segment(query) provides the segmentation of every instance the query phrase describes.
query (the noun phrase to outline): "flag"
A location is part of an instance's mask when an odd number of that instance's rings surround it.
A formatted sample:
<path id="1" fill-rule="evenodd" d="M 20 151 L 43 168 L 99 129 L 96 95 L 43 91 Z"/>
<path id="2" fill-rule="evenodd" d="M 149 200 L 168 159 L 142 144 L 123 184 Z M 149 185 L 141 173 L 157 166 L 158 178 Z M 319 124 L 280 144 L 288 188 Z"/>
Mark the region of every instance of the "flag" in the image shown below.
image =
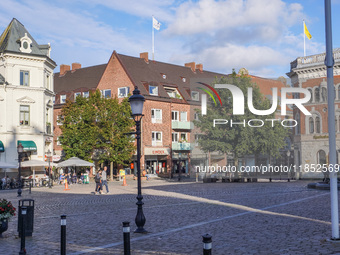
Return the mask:
<path id="1" fill-rule="evenodd" d="M 155 30 L 160 30 L 161 23 L 159 22 L 153 17 L 153 28 L 157 29 Z"/>
<path id="2" fill-rule="evenodd" d="M 304 32 L 308 39 L 310 40 L 312 37 L 309 31 L 308 30 L 306 25 L 305 24 L 304 22 Z"/>

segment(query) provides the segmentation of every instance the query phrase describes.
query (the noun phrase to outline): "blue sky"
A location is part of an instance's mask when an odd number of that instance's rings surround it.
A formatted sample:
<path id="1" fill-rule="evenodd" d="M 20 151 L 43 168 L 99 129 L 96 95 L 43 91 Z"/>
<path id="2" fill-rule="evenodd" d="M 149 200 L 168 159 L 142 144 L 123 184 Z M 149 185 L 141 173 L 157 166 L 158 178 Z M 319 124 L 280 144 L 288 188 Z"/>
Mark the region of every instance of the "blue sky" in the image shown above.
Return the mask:
<path id="1" fill-rule="evenodd" d="M 306 39 L 306 55 L 318 54 L 325 51 L 324 0 L 306 0 L 302 1 L 282 0 L 226 0 L 222 1 L 206 0 L 138 0 L 56 0 L 52 1 L 42 0 L 0 0 L 0 28 L 2 32 L 14 16 L 23 24 L 39 44 L 51 43 L 52 48 L 51 57 L 58 65 L 79 62 L 83 67 L 106 63 L 114 50 L 122 54 L 138 57 L 140 52 L 149 52 L 149 57 L 152 57 L 152 14 L 162 25 L 159 31 L 155 30 L 155 60 L 181 65 L 188 62 L 202 63 L 205 70 L 228 73 L 234 68 L 238 71 L 242 67 L 247 68 L 251 74 L 269 78 L 283 76 L 289 71 L 290 62 L 303 55 L 303 31 L 302 20 L 304 19 L 313 38 L 310 40 Z M 332 0 L 333 48 L 340 47 L 340 34 L 334 32 L 340 23 L 340 0 Z M 58 66 L 54 71 L 60 71 Z"/>

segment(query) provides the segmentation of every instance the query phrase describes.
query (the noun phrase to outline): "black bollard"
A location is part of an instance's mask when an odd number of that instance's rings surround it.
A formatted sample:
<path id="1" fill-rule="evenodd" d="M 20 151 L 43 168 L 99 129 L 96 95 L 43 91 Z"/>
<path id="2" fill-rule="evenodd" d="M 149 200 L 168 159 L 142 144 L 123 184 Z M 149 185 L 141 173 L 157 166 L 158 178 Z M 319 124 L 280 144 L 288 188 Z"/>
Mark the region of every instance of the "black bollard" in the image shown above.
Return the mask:
<path id="1" fill-rule="evenodd" d="M 123 230 L 124 246 L 124 255 L 128 255 L 132 254 L 130 252 L 130 228 L 129 223 L 131 223 L 126 221 L 124 222 L 123 223 Z"/>
<path id="2" fill-rule="evenodd" d="M 25 237 L 26 235 L 25 230 L 26 226 L 25 225 L 26 221 L 27 207 L 23 206 L 22 208 L 21 206 L 21 245 L 19 255 L 24 255 L 26 254 L 25 243 Z"/>
<path id="3" fill-rule="evenodd" d="M 212 253 L 212 236 L 208 234 L 206 234 L 202 236 L 203 238 L 203 255 L 211 255 Z"/>
<path id="4" fill-rule="evenodd" d="M 61 255 L 66 255 L 66 215 L 61 215 Z"/>

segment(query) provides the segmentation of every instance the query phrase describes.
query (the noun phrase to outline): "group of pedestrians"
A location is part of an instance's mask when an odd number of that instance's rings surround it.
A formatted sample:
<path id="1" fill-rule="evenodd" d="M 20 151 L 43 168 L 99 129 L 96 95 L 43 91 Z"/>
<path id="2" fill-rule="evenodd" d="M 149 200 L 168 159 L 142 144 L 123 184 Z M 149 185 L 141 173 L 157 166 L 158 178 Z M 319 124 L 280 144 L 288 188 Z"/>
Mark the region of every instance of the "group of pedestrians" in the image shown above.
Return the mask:
<path id="1" fill-rule="evenodd" d="M 95 195 L 99 194 L 105 194 L 105 193 L 103 193 L 103 186 L 107 187 L 106 188 L 106 193 L 107 195 L 109 192 L 107 181 L 107 167 L 105 166 L 103 170 L 99 170 L 96 175 L 95 178 L 96 186 L 95 191 Z"/>

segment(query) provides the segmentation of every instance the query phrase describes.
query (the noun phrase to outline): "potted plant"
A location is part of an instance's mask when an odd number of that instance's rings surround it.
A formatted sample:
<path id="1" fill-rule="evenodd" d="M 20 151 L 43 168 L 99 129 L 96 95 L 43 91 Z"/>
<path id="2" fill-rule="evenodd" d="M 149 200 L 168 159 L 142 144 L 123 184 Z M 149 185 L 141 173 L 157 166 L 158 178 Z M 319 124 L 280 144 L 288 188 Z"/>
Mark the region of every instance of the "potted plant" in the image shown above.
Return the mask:
<path id="1" fill-rule="evenodd" d="M 15 216 L 15 213 L 16 209 L 12 204 L 11 202 L 6 200 L 7 199 L 1 199 L 0 202 L 0 237 L 2 237 L 2 233 L 8 230 L 8 222 L 11 217 Z"/>

